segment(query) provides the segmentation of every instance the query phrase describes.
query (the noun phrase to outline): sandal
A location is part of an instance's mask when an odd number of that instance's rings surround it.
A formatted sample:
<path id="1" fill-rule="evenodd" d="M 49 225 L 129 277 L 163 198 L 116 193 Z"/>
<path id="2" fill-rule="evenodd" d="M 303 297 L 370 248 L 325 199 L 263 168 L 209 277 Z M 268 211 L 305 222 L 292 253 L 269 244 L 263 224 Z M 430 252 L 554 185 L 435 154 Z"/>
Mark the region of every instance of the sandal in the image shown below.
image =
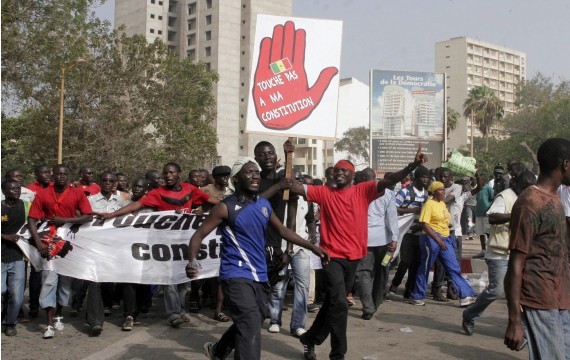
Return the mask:
<path id="1" fill-rule="evenodd" d="M 213 319 L 214 319 L 220 322 L 226 322 L 230 321 L 230 317 L 226 315 L 223 312 L 219 312 L 221 313 L 214 314 Z"/>

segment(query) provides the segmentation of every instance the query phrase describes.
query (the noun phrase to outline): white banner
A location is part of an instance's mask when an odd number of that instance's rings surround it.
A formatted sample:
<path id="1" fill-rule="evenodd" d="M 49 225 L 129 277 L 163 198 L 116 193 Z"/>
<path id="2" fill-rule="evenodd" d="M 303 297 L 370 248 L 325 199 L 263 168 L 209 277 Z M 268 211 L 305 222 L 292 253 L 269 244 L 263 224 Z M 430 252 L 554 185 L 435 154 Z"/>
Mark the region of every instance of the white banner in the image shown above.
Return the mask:
<path id="1" fill-rule="evenodd" d="M 166 211 L 124 216 L 104 221 L 95 220 L 91 223 L 80 225 L 66 224 L 58 229 L 58 236 L 70 243 L 71 249 L 65 253 L 50 260 L 42 259 L 35 246 L 30 245 L 30 235 L 25 226 L 20 233 L 21 237 L 18 244 L 26 256 L 37 269 L 52 270 L 62 275 L 97 282 L 118 282 L 148 284 L 176 284 L 189 281 L 185 273 L 185 267 L 188 261 L 188 245 L 191 237 L 206 217 L 189 214 L 177 214 L 172 211 Z M 221 235 L 218 231 L 214 231 L 204 238 L 197 260 L 201 266 L 198 279 L 218 276 Z M 404 234 L 412 223 L 413 215 L 399 217 L 400 235 Z M 39 227 L 40 238 L 47 230 L 47 226 L 43 224 Z M 316 261 L 312 261 L 313 268 L 320 268 L 320 261 L 315 257 Z"/>

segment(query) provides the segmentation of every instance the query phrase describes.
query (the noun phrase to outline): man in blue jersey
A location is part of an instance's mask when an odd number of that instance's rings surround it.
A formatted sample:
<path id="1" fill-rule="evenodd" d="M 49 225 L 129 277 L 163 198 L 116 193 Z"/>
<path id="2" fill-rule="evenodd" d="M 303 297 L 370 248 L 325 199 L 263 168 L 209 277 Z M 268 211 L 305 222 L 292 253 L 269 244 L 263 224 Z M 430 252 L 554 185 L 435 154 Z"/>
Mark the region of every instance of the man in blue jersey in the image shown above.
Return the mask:
<path id="1" fill-rule="evenodd" d="M 222 245 L 220 259 L 220 271 L 219 276 L 224 296 L 228 300 L 233 324 L 223 335 L 217 343 L 208 342 L 204 346 L 204 354 L 211 359 L 225 359 L 235 349 L 234 359 L 261 359 L 261 325 L 267 314 L 267 302 L 270 289 L 268 281 L 265 248 L 267 240 L 267 230 L 269 226 L 276 230 L 281 238 L 310 250 L 323 259 L 324 263 L 328 262 L 329 257 L 327 253 L 299 236 L 293 231 L 284 227 L 273 211 L 267 199 L 257 196 L 260 182 L 260 168 L 254 158 L 241 158 L 234 165 L 230 175 L 231 187 L 235 188 L 235 193 L 225 198 L 211 210 L 209 215 L 191 238 L 189 248 L 189 262 L 186 268 L 188 278 L 195 278 L 200 270 L 196 260 L 202 241 L 210 232 L 219 227 L 222 232 Z"/>

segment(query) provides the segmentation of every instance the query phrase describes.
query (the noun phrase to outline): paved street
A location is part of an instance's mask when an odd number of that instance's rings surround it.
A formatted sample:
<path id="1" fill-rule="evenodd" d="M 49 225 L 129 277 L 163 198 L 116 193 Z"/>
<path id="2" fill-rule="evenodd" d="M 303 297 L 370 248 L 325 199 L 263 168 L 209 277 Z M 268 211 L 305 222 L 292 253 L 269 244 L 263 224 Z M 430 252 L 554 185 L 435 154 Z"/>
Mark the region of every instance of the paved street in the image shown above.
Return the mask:
<path id="1" fill-rule="evenodd" d="M 457 302 L 441 303 L 427 299 L 425 307 L 417 307 L 404 303 L 400 293 L 394 299 L 383 304 L 371 321 L 362 320 L 359 300 L 349 313 L 349 350 L 347 359 L 485 359 L 501 360 L 529 358 L 526 349 L 519 353 L 508 350 L 503 344 L 503 337 L 506 325 L 506 302 L 502 300 L 494 303 L 477 323 L 475 336 L 469 337 L 464 335 L 461 328 L 461 311 Z M 229 323 L 220 323 L 212 319 L 213 310 L 205 309 L 199 314 L 192 314 L 195 323 L 178 329 L 171 329 L 163 318 L 163 298 L 156 298 L 151 312 L 130 332 L 122 332 L 120 328 L 122 321 L 120 310 L 114 310 L 103 327 L 104 331 L 99 338 L 88 337 L 88 327 L 84 322 L 84 312 L 77 318 L 69 318 L 68 309 L 64 310 L 65 329 L 50 340 L 43 340 L 41 336 L 45 323 L 44 317 L 18 325 L 18 336 L 11 337 L 2 336 L 2 356 L 8 359 L 37 359 L 46 357 L 60 359 L 205 359 L 201 348 L 206 341 L 215 341 L 227 327 Z M 302 359 L 302 347 L 296 338 L 289 335 L 290 310 L 283 314 L 285 323 L 280 334 L 270 334 L 267 330 L 267 320 L 262 333 L 262 359 Z M 319 359 L 327 359 L 330 345 L 328 341 L 316 348 Z M 464 257 L 477 253 L 478 248 L 472 240 L 464 246 Z M 309 325 L 314 319 L 316 314 L 309 314 Z"/>

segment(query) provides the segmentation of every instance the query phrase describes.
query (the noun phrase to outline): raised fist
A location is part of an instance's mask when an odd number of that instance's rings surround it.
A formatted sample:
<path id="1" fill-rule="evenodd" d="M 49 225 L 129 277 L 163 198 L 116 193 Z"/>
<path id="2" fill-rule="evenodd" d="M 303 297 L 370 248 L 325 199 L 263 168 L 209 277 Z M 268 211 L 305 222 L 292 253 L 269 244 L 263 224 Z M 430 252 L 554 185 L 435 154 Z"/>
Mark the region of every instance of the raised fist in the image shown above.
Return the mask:
<path id="1" fill-rule="evenodd" d="M 333 77 L 338 73 L 338 69 L 334 67 L 327 67 L 321 71 L 316 82 L 310 88 L 308 83 L 305 68 L 305 56 L 306 34 L 304 29 L 295 30 L 294 22 L 289 21 L 282 25 L 275 25 L 272 38 L 265 37 L 261 43 L 258 63 L 255 73 L 252 95 L 257 117 L 265 128 L 280 130 L 285 130 L 308 118 L 312 112 L 319 104 Z"/>

